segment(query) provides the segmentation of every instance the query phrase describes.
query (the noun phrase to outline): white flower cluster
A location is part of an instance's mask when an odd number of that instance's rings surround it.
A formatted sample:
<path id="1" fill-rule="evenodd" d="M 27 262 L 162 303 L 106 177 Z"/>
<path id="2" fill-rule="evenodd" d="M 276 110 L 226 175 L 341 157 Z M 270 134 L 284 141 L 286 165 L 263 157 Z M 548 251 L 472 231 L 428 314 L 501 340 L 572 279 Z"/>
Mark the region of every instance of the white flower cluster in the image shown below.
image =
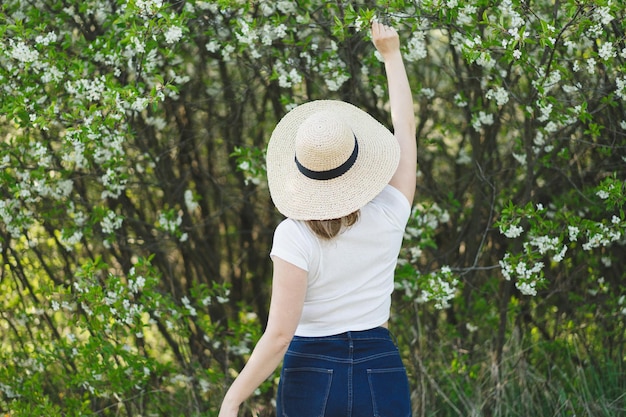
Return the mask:
<path id="1" fill-rule="evenodd" d="M 252 45 L 258 40 L 259 36 L 257 31 L 251 29 L 249 24 L 243 19 L 240 23 L 240 30 L 234 33 L 239 43 L 247 45 Z"/>
<path id="2" fill-rule="evenodd" d="M 100 178 L 100 182 L 102 183 L 105 188 L 101 194 L 101 198 L 104 199 L 109 198 L 107 197 L 115 198 L 119 197 L 126 188 L 127 179 L 120 178 L 119 171 L 111 168 L 108 168 L 105 172 Z M 101 150 L 105 148 L 98 148 Z"/>
<path id="3" fill-rule="evenodd" d="M 289 88 L 302 82 L 302 76 L 298 73 L 297 69 L 293 67 L 288 71 L 282 61 L 277 61 L 274 68 L 278 75 L 278 82 L 280 87 L 285 88 Z"/>
<path id="4" fill-rule="evenodd" d="M 65 89 L 67 93 L 74 96 L 79 100 L 97 101 L 102 98 L 106 88 L 105 83 L 105 76 L 101 75 L 100 77 L 89 79 L 80 79 L 73 81 L 68 80 L 65 84 Z"/>
<path id="5" fill-rule="evenodd" d="M 447 223 L 450 219 L 448 211 L 441 208 L 435 203 L 429 206 L 419 204 L 413 209 L 412 217 L 415 221 L 405 229 L 405 237 L 407 240 L 418 241 L 416 245 L 408 248 L 411 262 L 418 262 L 422 255 L 422 250 L 420 246 L 420 241 L 432 234 L 437 227 L 441 224 Z"/>
<path id="6" fill-rule="evenodd" d="M 459 107 L 466 107 L 468 104 L 466 100 L 464 98 L 460 93 L 456 93 L 454 97 L 454 103 Z"/>
<path id="7" fill-rule="evenodd" d="M 450 302 L 455 296 L 459 282 L 457 278 L 452 274 L 451 269 L 447 266 L 443 266 L 439 271 L 433 272 L 420 278 L 426 282 L 420 285 L 420 291 L 418 296 L 415 301 L 419 303 L 434 302 L 435 309 L 444 309 L 450 307 Z"/>
<path id="8" fill-rule="evenodd" d="M 593 8 L 593 13 L 592 18 L 595 22 L 599 22 L 603 25 L 608 25 L 616 18 L 611 14 L 609 6 L 599 6 Z"/>
<path id="9" fill-rule="evenodd" d="M 193 191 L 189 189 L 188 189 L 184 192 L 184 196 L 185 204 L 187 208 L 188 212 L 192 213 L 192 212 L 196 211 L 199 206 L 198 202 L 196 200 L 195 202 Z"/>
<path id="10" fill-rule="evenodd" d="M 181 300 L 182 303 L 185 309 L 187 310 L 189 315 L 192 316 L 197 316 L 197 310 L 192 306 L 190 301 L 188 297 L 186 296 L 184 296 Z"/>
<path id="11" fill-rule="evenodd" d="M 259 2 L 260 9 L 264 16 L 268 17 L 276 13 L 277 10 L 283 14 L 288 15 L 295 13 L 297 10 L 296 4 L 292 1 L 286 0 L 278 0 L 280 1 L 266 2 Z"/>
<path id="12" fill-rule="evenodd" d="M 71 234 L 64 229 L 61 233 L 59 239 L 64 248 L 69 251 L 72 251 L 77 244 L 82 240 L 83 236 L 83 232 L 77 229 L 72 231 Z"/>
<path id="13" fill-rule="evenodd" d="M 266 46 L 270 46 L 274 41 L 284 38 L 287 34 L 287 26 L 281 23 L 277 26 L 273 26 L 268 24 L 264 25 L 261 29 L 261 39 L 262 45 Z"/>
<path id="14" fill-rule="evenodd" d="M 540 115 L 537 119 L 541 122 L 545 122 L 545 121 L 549 120 L 551 114 L 553 110 L 553 104 L 551 103 L 545 103 L 537 101 L 537 107 L 539 110 L 541 114 Z"/>
<path id="15" fill-rule="evenodd" d="M 446 223 L 450 220 L 450 216 L 447 210 L 441 208 L 436 202 L 431 205 L 417 204 L 413 210 L 412 216 L 415 220 L 415 225 L 406 228 L 406 239 L 418 238 L 423 235 L 426 231 L 431 231 L 437 228 L 441 224 Z"/>
<path id="16" fill-rule="evenodd" d="M 547 75 L 544 68 L 537 68 L 537 74 L 536 79 L 532 80 L 532 85 L 536 87 L 538 91 L 541 91 L 540 96 L 544 98 L 547 94 L 549 92 L 559 85 L 562 78 L 562 73 L 558 70 L 550 71 Z"/>
<path id="17" fill-rule="evenodd" d="M 246 333 L 243 338 L 239 342 L 239 344 L 235 345 L 229 345 L 229 351 L 233 354 L 237 356 L 244 356 L 249 354 L 251 350 L 250 347 L 252 340 L 250 333 Z"/>
<path id="18" fill-rule="evenodd" d="M 616 81 L 616 95 L 621 99 L 626 101 L 626 76 L 621 76 L 623 77 L 617 77 L 615 81 Z"/>
<path id="19" fill-rule="evenodd" d="M 262 55 L 260 51 L 266 49 L 275 41 L 286 37 L 288 32 L 288 27 L 282 23 L 275 25 L 269 23 L 265 23 L 259 27 L 252 27 L 252 22 L 241 19 L 239 22 L 239 29 L 235 33 L 235 37 L 238 43 L 245 46 L 247 51 L 253 59 L 259 59 Z M 235 51 L 235 46 L 224 43 L 221 47 L 218 40 L 213 39 L 205 45 L 206 49 L 210 52 L 215 52 L 221 49 L 223 58 L 229 61 L 231 54 Z"/>
<path id="20" fill-rule="evenodd" d="M 541 236 L 531 236 L 528 242 L 529 245 L 536 248 L 539 253 L 543 255 L 549 251 L 553 251 L 558 249 L 559 243 L 559 237 Z"/>
<path id="21" fill-rule="evenodd" d="M 469 4 L 466 4 L 463 8 L 458 11 L 457 23 L 461 26 L 466 25 L 471 25 L 474 23 L 475 15 L 477 11 L 477 7 Z"/>
<path id="22" fill-rule="evenodd" d="M 509 94 L 507 90 L 499 86 L 494 89 L 490 89 L 486 92 L 485 97 L 490 100 L 495 99 L 497 106 L 501 106 L 505 104 L 509 101 Z"/>
<path id="23" fill-rule="evenodd" d="M 330 91 L 335 91 L 339 90 L 344 83 L 350 79 L 349 73 L 342 71 L 335 71 L 330 74 L 332 76 L 326 79 L 325 82 L 327 86 Z"/>
<path id="24" fill-rule="evenodd" d="M 166 30 L 164 34 L 165 40 L 167 44 L 172 44 L 178 42 L 182 37 L 183 33 L 181 28 L 177 26 L 171 26 Z"/>
<path id="25" fill-rule="evenodd" d="M 85 145 L 80 139 L 81 131 L 74 129 L 69 129 L 65 131 L 65 141 L 68 145 L 62 154 L 61 158 L 64 165 L 69 168 L 73 167 L 78 170 L 88 167 L 88 161 L 85 155 Z"/>
<path id="26" fill-rule="evenodd" d="M 623 230 L 624 226 L 622 220 L 614 215 L 611 221 L 611 227 L 600 223 L 597 224 L 597 231 L 593 233 L 589 233 L 587 241 L 582 246 L 583 250 L 588 251 L 600 247 L 608 247 L 613 243 L 621 240 L 623 236 Z"/>
<path id="27" fill-rule="evenodd" d="M 427 54 L 428 54 L 425 41 L 425 33 L 422 31 L 415 31 L 407 41 L 406 50 L 404 57 L 408 62 L 414 62 L 426 58 Z"/>
<path id="28" fill-rule="evenodd" d="M 511 253 L 506 253 L 503 259 L 499 261 L 503 276 L 508 280 L 516 279 L 516 286 L 524 295 L 537 295 L 536 285 L 544 279 L 542 270 L 544 266 L 543 262 L 535 261 L 553 252 L 552 261 L 557 263 L 563 261 L 568 250 L 568 245 L 563 241 L 577 242 L 581 235 L 581 227 L 569 224 L 567 228 L 567 234 L 563 236 L 536 235 L 530 234 L 523 245 L 525 252 L 521 257 L 513 257 Z M 583 232 L 587 239 L 581 246 L 583 250 L 588 251 L 600 247 L 607 247 L 617 242 L 623 244 L 624 232 L 626 228 L 626 222 L 614 214 L 609 225 L 600 222 L 592 223 L 583 222 Z M 523 229 L 514 223 L 508 226 L 500 225 L 500 232 L 510 238 L 518 237 L 523 233 Z M 538 210 L 543 210 L 542 205 L 537 205 Z"/>
<path id="29" fill-rule="evenodd" d="M 128 282 L 128 287 L 131 292 L 135 294 L 139 293 L 144 287 L 146 283 L 146 278 L 141 275 L 137 275 L 136 272 L 135 267 L 132 267 L 129 272 L 128 277 L 129 275 Z"/>
<path id="30" fill-rule="evenodd" d="M 163 6 L 163 0 L 136 0 L 136 6 L 140 11 L 139 15 L 144 18 L 150 18 L 155 15 L 160 11 Z"/>
<path id="31" fill-rule="evenodd" d="M 603 60 L 608 61 L 608 60 L 617 56 L 617 53 L 614 47 L 612 42 L 604 42 L 599 49 L 598 54 Z"/>
<path id="32" fill-rule="evenodd" d="M 494 121 L 494 117 L 493 114 L 487 113 L 481 110 L 476 114 L 475 112 L 472 116 L 472 126 L 476 131 L 480 132 L 482 127 L 482 126 L 486 126 L 493 125 Z"/>
<path id="33" fill-rule="evenodd" d="M 120 228 L 123 222 L 123 217 L 118 215 L 112 211 L 108 211 L 100 222 L 103 234 L 108 235 L 113 233 Z"/>
<path id="34" fill-rule="evenodd" d="M 158 222 L 161 228 L 166 231 L 172 233 L 177 232 L 178 228 L 182 223 L 182 215 L 179 213 L 175 219 L 170 219 L 169 216 L 164 213 L 160 213 Z"/>
<path id="35" fill-rule="evenodd" d="M 44 35 L 37 35 L 35 39 L 35 43 L 45 46 L 47 46 L 51 44 L 56 42 L 58 37 L 56 33 L 52 31 L 51 31 Z"/>
<path id="36" fill-rule="evenodd" d="M 158 223 L 161 229 L 175 236 L 178 236 L 180 242 L 185 242 L 188 238 L 188 233 L 180 233 L 179 227 L 182 223 L 182 211 L 178 211 L 176 218 L 173 218 L 171 213 L 160 213 L 159 216 Z"/>
<path id="37" fill-rule="evenodd" d="M 348 72 L 346 63 L 340 59 L 337 53 L 338 47 L 334 40 L 331 44 L 332 53 L 327 56 L 325 60 L 318 61 L 318 64 L 314 66 L 313 70 L 324 74 L 325 84 L 330 91 L 338 91 L 346 81 L 350 79 L 350 73 Z"/>
<path id="38" fill-rule="evenodd" d="M 460 149 L 459 150 L 455 163 L 459 165 L 467 165 L 471 164 L 473 160 L 469 150 L 464 147 Z"/>
<path id="39" fill-rule="evenodd" d="M 511 263 L 511 253 L 506 253 L 503 259 L 499 261 L 502 273 L 505 279 L 509 281 L 516 278 L 515 285 L 522 294 L 533 296 L 537 294 L 537 290 L 536 287 L 542 278 L 541 273 L 544 266 L 543 262 L 537 262 L 533 265 L 527 265 L 525 261 L 520 261 L 515 264 Z"/>
<path id="40" fill-rule="evenodd" d="M 223 295 L 216 295 L 216 299 L 218 303 L 223 304 L 228 303 L 229 301 L 230 290 L 226 288 L 224 291 Z"/>
<path id="41" fill-rule="evenodd" d="M 16 398 L 18 397 L 18 394 L 14 391 L 12 387 L 3 383 L 0 382 L 0 392 L 3 392 L 5 396 L 9 399 Z"/>
<path id="42" fill-rule="evenodd" d="M 504 0 L 499 6 L 503 16 L 509 18 L 508 28 L 515 29 L 515 33 L 517 33 L 517 29 L 521 27 L 526 23 L 524 19 L 520 14 L 515 8 L 513 4 L 512 0 Z"/>
<path id="43" fill-rule="evenodd" d="M 505 227 L 502 225 L 499 226 L 500 233 L 510 239 L 519 237 L 523 232 L 524 231 L 522 227 L 518 225 L 514 224 L 512 224 L 508 226 L 510 227 Z"/>
<path id="44" fill-rule="evenodd" d="M 31 63 L 37 61 L 39 58 L 39 52 L 35 49 L 33 49 L 24 42 L 22 41 L 15 42 L 12 38 L 9 41 L 9 56 L 14 59 L 22 63 Z"/>

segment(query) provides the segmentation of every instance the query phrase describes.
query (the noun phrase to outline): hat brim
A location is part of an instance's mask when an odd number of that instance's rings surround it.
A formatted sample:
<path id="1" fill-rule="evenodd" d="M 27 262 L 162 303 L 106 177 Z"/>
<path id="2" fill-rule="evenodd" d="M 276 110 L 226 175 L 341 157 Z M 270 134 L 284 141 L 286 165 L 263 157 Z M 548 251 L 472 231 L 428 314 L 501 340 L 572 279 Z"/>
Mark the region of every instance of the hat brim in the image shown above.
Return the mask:
<path id="1" fill-rule="evenodd" d="M 271 197 L 279 212 L 288 217 L 298 220 L 323 220 L 340 218 L 358 210 L 379 194 L 395 173 L 400 159 L 400 149 L 397 140 L 389 130 L 366 112 L 349 103 L 333 100 L 317 100 L 300 105 L 285 115 L 277 125 L 273 132 L 268 145 L 266 158 L 268 182 Z M 345 174 L 329 180 L 317 180 L 306 177 L 298 169 L 295 162 L 295 138 L 299 127 L 307 118 L 317 112 L 331 110 L 349 125 L 357 138 L 359 148 L 357 160 Z"/>

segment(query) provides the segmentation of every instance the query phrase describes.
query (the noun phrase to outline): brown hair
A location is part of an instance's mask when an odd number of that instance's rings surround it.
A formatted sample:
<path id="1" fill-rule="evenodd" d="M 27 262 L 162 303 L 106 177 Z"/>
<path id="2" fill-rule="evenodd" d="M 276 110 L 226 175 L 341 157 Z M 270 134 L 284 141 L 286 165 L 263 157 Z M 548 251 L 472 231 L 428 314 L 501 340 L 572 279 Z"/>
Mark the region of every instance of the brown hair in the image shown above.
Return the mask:
<path id="1" fill-rule="evenodd" d="M 330 240 L 339 234 L 342 230 L 355 224 L 359 220 L 360 211 L 358 210 L 338 219 L 322 220 L 307 220 L 306 223 L 312 232 L 313 232 L 319 237 L 323 239 Z"/>

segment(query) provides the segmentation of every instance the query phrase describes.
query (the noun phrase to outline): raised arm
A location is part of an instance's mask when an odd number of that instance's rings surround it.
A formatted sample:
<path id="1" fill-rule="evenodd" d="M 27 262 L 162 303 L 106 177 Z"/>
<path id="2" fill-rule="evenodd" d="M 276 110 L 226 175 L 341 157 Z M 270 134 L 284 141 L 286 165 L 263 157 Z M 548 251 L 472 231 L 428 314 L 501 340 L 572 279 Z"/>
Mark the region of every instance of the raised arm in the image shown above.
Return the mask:
<path id="1" fill-rule="evenodd" d="M 394 134 L 398 141 L 401 149 L 401 156 L 399 165 L 396 172 L 389 183 L 403 193 L 412 205 L 415 192 L 416 184 L 417 157 L 416 128 L 412 95 L 400 48 L 399 36 L 395 29 L 378 22 L 372 22 L 372 39 L 376 48 L 383 58 L 388 82 L 389 97 Z"/>

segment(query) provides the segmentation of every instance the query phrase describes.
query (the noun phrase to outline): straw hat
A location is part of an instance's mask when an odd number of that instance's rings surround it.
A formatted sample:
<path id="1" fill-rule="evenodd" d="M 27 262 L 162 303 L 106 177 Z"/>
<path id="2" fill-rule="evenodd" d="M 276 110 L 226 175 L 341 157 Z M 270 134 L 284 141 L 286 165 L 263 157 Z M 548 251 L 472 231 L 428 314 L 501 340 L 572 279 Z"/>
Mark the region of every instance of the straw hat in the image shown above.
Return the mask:
<path id="1" fill-rule="evenodd" d="M 271 136 L 267 150 L 267 173 L 271 197 L 278 210 L 285 216 L 299 220 L 322 220 L 340 218 L 361 208 L 379 194 L 392 177 L 399 163 L 400 153 L 398 142 L 390 131 L 367 113 L 348 103 L 332 100 L 317 100 L 298 106 L 285 115 L 277 125 Z"/>

